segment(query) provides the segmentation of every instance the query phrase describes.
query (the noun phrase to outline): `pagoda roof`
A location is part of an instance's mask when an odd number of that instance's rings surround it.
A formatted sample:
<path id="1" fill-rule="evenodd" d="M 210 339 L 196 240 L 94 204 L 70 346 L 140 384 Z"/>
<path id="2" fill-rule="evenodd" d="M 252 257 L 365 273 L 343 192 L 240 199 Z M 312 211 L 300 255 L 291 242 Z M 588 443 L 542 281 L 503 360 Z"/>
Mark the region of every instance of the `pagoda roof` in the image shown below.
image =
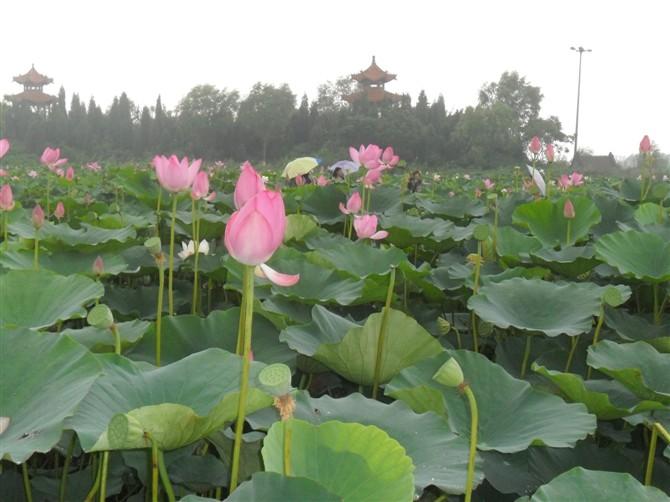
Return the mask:
<path id="1" fill-rule="evenodd" d="M 366 69 L 356 74 L 352 74 L 352 79 L 362 83 L 382 84 L 390 81 L 396 79 L 396 74 L 389 73 L 381 69 L 376 63 L 375 55 L 374 57 L 373 55 L 371 65 Z"/>
<path id="2" fill-rule="evenodd" d="M 18 83 L 24 85 L 31 85 L 35 86 L 51 84 L 53 80 L 45 75 L 41 74 L 34 69 L 34 64 L 29 71 L 25 74 L 14 77 L 13 80 Z"/>
<path id="3" fill-rule="evenodd" d="M 34 90 L 28 90 L 18 94 L 12 95 L 7 95 L 6 98 L 14 103 L 19 104 L 46 105 L 55 103 L 59 100 L 56 96 L 50 95 L 40 91 Z"/>
<path id="4" fill-rule="evenodd" d="M 373 103 L 379 103 L 385 101 L 397 102 L 401 100 L 402 96 L 400 95 L 389 92 L 380 87 L 373 87 L 371 88 L 363 89 L 348 95 L 343 96 L 343 99 L 350 103 L 362 100 L 366 100 Z"/>

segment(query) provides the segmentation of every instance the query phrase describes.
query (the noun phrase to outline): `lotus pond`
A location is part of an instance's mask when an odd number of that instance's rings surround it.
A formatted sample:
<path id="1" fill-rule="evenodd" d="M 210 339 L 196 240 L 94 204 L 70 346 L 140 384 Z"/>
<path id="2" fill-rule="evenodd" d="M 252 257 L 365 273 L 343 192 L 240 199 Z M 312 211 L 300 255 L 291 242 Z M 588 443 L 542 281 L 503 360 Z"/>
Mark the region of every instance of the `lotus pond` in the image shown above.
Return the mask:
<path id="1" fill-rule="evenodd" d="M 582 179 L 547 185 L 542 195 L 524 168 L 489 179 L 448 173 L 425 177 L 420 191 L 408 192 L 406 171 L 388 158 L 382 168 L 366 165 L 364 149 L 351 157 L 363 166 L 339 182 L 287 183 L 280 172 L 264 172 L 265 180 L 249 166 L 210 166 L 206 186 L 194 174 L 209 167 L 158 157 L 152 166 L 92 166 L 60 177 L 56 157 L 30 169 L 7 168 L 12 204 L 4 193 L 0 254 L 0 501 L 162 500 L 299 501 L 663 501 L 670 495 L 670 183 L 657 180 Z"/>

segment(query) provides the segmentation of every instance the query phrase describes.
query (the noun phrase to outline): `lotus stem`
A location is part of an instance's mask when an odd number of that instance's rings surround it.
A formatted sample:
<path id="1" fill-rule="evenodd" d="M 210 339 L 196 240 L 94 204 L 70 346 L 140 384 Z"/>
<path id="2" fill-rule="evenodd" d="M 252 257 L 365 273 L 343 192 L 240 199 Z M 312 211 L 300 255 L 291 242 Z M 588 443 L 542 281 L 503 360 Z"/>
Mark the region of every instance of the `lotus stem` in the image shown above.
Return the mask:
<path id="1" fill-rule="evenodd" d="M 156 210 L 156 234 L 159 238 L 160 236 L 160 214 L 162 202 L 162 195 L 163 191 L 160 185 L 158 185 L 158 194 Z"/>
<path id="2" fill-rule="evenodd" d="M 8 249 L 8 213 L 6 210 L 3 215 L 3 247 L 5 251 Z"/>
<path id="3" fill-rule="evenodd" d="M 492 240 L 492 254 L 495 258 L 497 255 L 497 238 L 499 222 L 499 212 L 498 199 L 496 196 L 495 200 L 494 213 L 494 222 Z"/>
<path id="4" fill-rule="evenodd" d="M 532 335 L 526 335 L 526 339 L 525 346 L 520 375 L 521 379 L 525 378 L 526 373 L 529 359 L 530 358 L 532 339 Z"/>
<path id="5" fill-rule="evenodd" d="M 566 241 L 566 246 L 570 246 L 571 236 L 571 219 L 568 219 L 567 222 Z"/>
<path id="6" fill-rule="evenodd" d="M 471 416 L 470 439 L 470 444 L 466 482 L 465 502 L 471 502 L 474 478 L 475 462 L 477 446 L 478 426 L 478 409 L 475 397 L 469 385 L 466 383 L 463 387 L 463 391 L 468 399 Z"/>
<path id="7" fill-rule="evenodd" d="M 35 231 L 34 248 L 34 257 L 33 264 L 34 270 L 38 271 L 40 270 L 39 259 L 39 231 L 37 230 Z"/>
<path id="8" fill-rule="evenodd" d="M 661 315 L 661 311 L 659 303 L 659 283 L 654 283 L 652 287 L 653 291 L 653 315 L 655 325 L 660 325 Z"/>
<path id="9" fill-rule="evenodd" d="M 242 366 L 242 371 L 240 381 L 240 391 L 238 405 L 238 412 L 235 433 L 230 484 L 230 494 L 236 489 L 238 483 L 240 456 L 243 431 L 249 384 L 250 359 L 253 313 L 254 289 L 254 266 L 244 265 L 243 283 L 244 319 Z"/>
<path id="10" fill-rule="evenodd" d="M 151 452 L 151 456 L 152 476 L 151 475 L 152 489 L 151 491 L 152 495 L 152 502 L 158 502 L 159 495 L 158 478 L 159 480 L 158 465 L 158 448 L 156 442 L 152 440 Z"/>
<path id="11" fill-rule="evenodd" d="M 571 366 L 572 362 L 576 349 L 578 345 L 578 340 L 577 336 L 572 336 L 574 337 L 570 337 L 571 343 L 571 348 L 569 352 L 564 371 L 566 373 L 570 371 Z"/>
<path id="12" fill-rule="evenodd" d="M 193 282 L 192 305 L 191 312 L 194 316 L 197 312 L 198 282 L 199 243 L 200 242 L 199 235 L 199 224 L 197 203 L 195 199 L 192 199 L 192 230 L 194 245 L 194 275 Z"/>
<path id="13" fill-rule="evenodd" d="M 242 357 L 244 349 L 244 331 L 246 311 L 246 305 L 247 297 L 243 294 L 241 299 L 240 310 L 240 316 L 238 326 L 238 334 L 236 346 L 236 354 Z"/>
<path id="14" fill-rule="evenodd" d="M 51 182 L 51 178 L 47 172 L 46 178 L 47 176 L 47 181 L 46 194 L 47 204 L 46 202 L 47 209 L 46 213 L 47 215 L 51 214 L 50 207 L 50 200 Z"/>
<path id="15" fill-rule="evenodd" d="M 100 462 L 95 468 L 96 473 L 94 483 L 86 497 L 84 502 L 92 502 L 94 498 L 97 493 L 100 486 L 101 473 L 102 469 L 102 463 Z M 99 456 L 99 455 L 95 457 L 97 458 Z"/>
<path id="16" fill-rule="evenodd" d="M 76 442 L 76 436 L 73 431 L 71 439 L 69 443 L 68 448 L 65 459 L 59 487 L 59 502 L 65 502 L 66 489 L 68 474 L 69 469 L 74 449 Z"/>
<path id="17" fill-rule="evenodd" d="M 112 324 L 110 328 L 111 331 L 114 337 L 115 349 L 115 354 L 117 355 L 121 355 L 121 339 L 120 334 L 118 328 L 116 324 Z"/>
<path id="18" fill-rule="evenodd" d="M 644 484 L 647 486 L 651 486 L 654 465 L 658 435 L 658 430 L 656 427 L 656 422 L 651 426 L 652 432 L 649 447 L 645 477 Z"/>
<path id="19" fill-rule="evenodd" d="M 26 502 L 33 502 L 32 493 L 27 465 L 27 461 L 22 463 L 22 475 Z"/>
<path id="20" fill-rule="evenodd" d="M 471 311 L 470 317 L 471 325 L 471 332 L 473 339 L 473 348 L 474 352 L 478 352 L 478 348 L 479 346 L 478 341 L 477 322 L 477 318 L 474 311 Z"/>
<path id="21" fill-rule="evenodd" d="M 163 451 L 157 448 L 158 467 L 161 481 L 169 502 L 175 502 L 175 497 L 173 488 L 169 479 L 168 473 L 165 464 Z"/>
<path id="22" fill-rule="evenodd" d="M 593 339 L 592 346 L 595 346 L 598 342 L 599 335 L 604 321 L 604 305 L 601 305 L 598 319 Z M 587 377 L 586 375 L 587 380 L 591 378 L 592 369 L 593 368 L 589 366 L 587 370 Z"/>
<path id="23" fill-rule="evenodd" d="M 290 425 L 290 420 L 282 420 L 283 436 L 283 475 L 287 477 L 291 476 L 291 447 L 292 431 Z"/>
<path id="24" fill-rule="evenodd" d="M 157 302 L 156 323 L 155 327 L 156 335 L 156 343 L 155 352 L 156 366 L 161 366 L 161 339 L 162 317 L 163 310 L 164 288 L 164 257 L 162 252 L 156 257 L 156 261 L 158 268 L 159 278 L 159 282 Z"/>
<path id="25" fill-rule="evenodd" d="M 173 194 L 172 199 L 171 225 L 170 234 L 169 261 L 168 290 L 168 312 L 171 317 L 174 313 L 173 284 L 174 254 L 174 244 L 177 201 L 177 194 Z"/>
<path id="26" fill-rule="evenodd" d="M 106 490 L 108 470 L 109 458 L 110 451 L 104 451 L 102 455 L 102 460 L 100 480 L 100 491 L 99 502 L 105 502 L 106 498 Z"/>
<path id="27" fill-rule="evenodd" d="M 377 399 L 382 367 L 382 359 L 384 351 L 384 343 L 387 336 L 388 328 L 388 317 L 389 317 L 395 282 L 396 270 L 394 266 L 391 269 L 385 305 L 383 310 L 382 317 L 378 339 L 372 389 L 372 399 Z"/>

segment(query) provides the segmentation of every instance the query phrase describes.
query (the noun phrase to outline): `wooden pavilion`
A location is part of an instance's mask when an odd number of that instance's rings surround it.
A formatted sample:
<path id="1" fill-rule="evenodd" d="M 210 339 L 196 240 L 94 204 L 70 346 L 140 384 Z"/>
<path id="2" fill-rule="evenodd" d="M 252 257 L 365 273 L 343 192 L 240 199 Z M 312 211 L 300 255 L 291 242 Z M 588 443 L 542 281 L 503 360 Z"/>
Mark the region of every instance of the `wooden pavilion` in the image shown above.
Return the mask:
<path id="1" fill-rule="evenodd" d="M 45 110 L 58 101 L 58 97 L 47 94 L 42 90 L 44 86 L 52 83 L 54 80 L 36 71 L 34 65 L 27 73 L 14 77 L 13 81 L 24 86 L 23 92 L 13 95 L 4 96 L 7 100 L 18 106 L 26 106 L 36 110 Z"/>
<path id="2" fill-rule="evenodd" d="M 377 65 L 375 56 L 373 56 L 370 66 L 366 69 L 350 76 L 358 83 L 358 87 L 356 91 L 350 94 L 343 96 L 343 99 L 352 104 L 359 102 L 363 102 L 379 104 L 388 102 L 393 103 L 400 101 L 402 97 L 400 95 L 389 92 L 385 90 L 385 84 L 396 79 L 396 74 L 389 73 L 383 70 Z"/>

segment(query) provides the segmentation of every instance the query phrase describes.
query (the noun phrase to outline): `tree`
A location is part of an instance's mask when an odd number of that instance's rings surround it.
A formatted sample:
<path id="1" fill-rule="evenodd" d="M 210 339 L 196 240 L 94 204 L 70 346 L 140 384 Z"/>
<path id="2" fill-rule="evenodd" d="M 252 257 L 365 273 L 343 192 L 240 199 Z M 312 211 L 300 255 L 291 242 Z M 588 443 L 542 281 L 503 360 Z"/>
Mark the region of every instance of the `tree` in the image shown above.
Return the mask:
<path id="1" fill-rule="evenodd" d="M 480 91 L 479 98 L 479 104 L 484 107 L 491 107 L 497 103 L 502 103 L 508 106 L 515 114 L 519 121 L 522 128 L 526 126 L 530 120 L 538 117 L 540 109 L 540 104 L 543 97 L 539 87 L 533 86 L 526 82 L 525 77 L 520 77 L 517 72 L 504 72 L 497 83 L 493 82 L 484 85 Z"/>
<path id="2" fill-rule="evenodd" d="M 323 84 L 318 87 L 318 94 L 316 104 L 318 113 L 338 112 L 349 107 L 348 103 L 342 97 L 352 93 L 354 89 L 353 81 L 348 77 L 340 77 L 335 82 L 329 81 Z"/>
<path id="3" fill-rule="evenodd" d="M 416 115 L 422 123 L 427 124 L 429 121 L 430 112 L 428 102 L 427 96 L 424 90 L 421 90 L 416 103 L 415 108 L 415 113 Z"/>
<path id="4" fill-rule="evenodd" d="M 298 144 L 307 143 L 309 140 L 311 125 L 309 103 L 306 93 L 301 99 L 301 103 L 297 111 L 293 115 L 291 121 L 292 140 L 294 144 Z"/>

